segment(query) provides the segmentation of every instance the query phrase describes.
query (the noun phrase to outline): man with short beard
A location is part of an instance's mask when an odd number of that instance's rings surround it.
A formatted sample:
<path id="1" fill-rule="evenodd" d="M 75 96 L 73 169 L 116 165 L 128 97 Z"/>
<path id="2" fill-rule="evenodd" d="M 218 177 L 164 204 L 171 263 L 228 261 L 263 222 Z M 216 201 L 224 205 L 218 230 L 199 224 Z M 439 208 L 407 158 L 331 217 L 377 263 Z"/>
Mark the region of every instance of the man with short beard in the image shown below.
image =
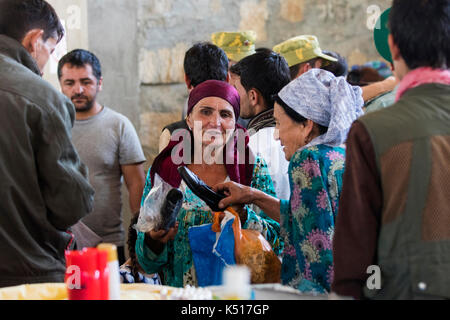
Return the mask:
<path id="1" fill-rule="evenodd" d="M 123 175 L 129 195 L 130 209 L 134 215 L 138 214 L 140 207 L 140 201 L 145 181 L 145 177 L 142 163 L 146 160 L 143 153 L 141 145 L 135 130 L 128 118 L 100 104 L 97 100 L 97 95 L 101 91 L 103 82 L 100 62 L 94 54 L 86 50 L 77 49 L 68 53 L 58 63 L 58 76 L 62 91 L 74 104 L 76 111 L 76 119 L 73 131 L 73 141 L 81 157 L 89 169 L 89 178 L 96 192 L 93 212 L 72 228 L 79 247 L 91 247 L 100 242 L 114 243 L 118 247 L 119 262 L 125 262 L 124 247 L 125 236 L 122 222 L 121 205 L 121 179 Z"/>

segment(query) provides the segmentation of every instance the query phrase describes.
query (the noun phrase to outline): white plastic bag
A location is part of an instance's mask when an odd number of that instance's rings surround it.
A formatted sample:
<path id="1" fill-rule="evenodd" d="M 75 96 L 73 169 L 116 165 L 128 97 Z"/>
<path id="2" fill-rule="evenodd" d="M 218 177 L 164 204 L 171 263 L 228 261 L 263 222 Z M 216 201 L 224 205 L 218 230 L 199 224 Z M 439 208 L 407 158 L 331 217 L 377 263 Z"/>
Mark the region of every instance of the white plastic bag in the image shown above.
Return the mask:
<path id="1" fill-rule="evenodd" d="M 168 193 L 173 187 L 169 184 L 162 180 L 159 175 L 155 173 L 154 184 L 151 189 L 144 201 L 143 205 L 141 206 L 138 221 L 136 225 L 135 224 L 135 229 L 142 232 L 146 232 L 155 230 L 159 230 L 163 221 L 163 217 L 161 215 L 161 209 L 164 202 Z"/>

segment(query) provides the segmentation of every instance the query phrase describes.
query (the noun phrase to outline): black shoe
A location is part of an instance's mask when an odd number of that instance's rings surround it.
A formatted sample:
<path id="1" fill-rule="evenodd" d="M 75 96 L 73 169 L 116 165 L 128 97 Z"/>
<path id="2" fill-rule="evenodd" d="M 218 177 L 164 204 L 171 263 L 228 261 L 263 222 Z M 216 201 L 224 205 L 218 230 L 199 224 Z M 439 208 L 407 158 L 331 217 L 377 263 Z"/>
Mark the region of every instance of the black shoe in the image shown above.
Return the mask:
<path id="1" fill-rule="evenodd" d="M 174 188 L 169 191 L 163 204 L 161 210 L 162 221 L 161 225 L 161 229 L 167 230 L 171 228 L 175 225 L 176 219 L 181 208 L 183 201 L 183 193 L 178 189 Z"/>
<path id="2" fill-rule="evenodd" d="M 180 175 L 187 185 L 192 191 L 195 194 L 207 204 L 213 212 L 224 211 L 218 207 L 219 202 L 227 196 L 222 193 L 218 193 L 214 191 L 200 179 L 190 170 L 184 166 L 178 167 L 178 171 Z"/>

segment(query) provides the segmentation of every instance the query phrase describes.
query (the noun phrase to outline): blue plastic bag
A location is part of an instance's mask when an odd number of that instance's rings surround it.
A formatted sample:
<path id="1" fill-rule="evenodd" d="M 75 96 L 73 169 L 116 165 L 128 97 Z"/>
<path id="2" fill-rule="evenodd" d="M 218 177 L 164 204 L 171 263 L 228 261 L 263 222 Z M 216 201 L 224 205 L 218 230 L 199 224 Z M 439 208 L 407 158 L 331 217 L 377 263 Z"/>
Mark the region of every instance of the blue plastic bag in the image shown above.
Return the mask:
<path id="1" fill-rule="evenodd" d="M 189 228 L 188 235 L 198 282 L 198 286 L 202 287 L 222 284 L 222 274 L 223 270 L 226 266 L 236 264 L 234 253 L 234 248 L 235 244 L 232 226 L 235 217 L 229 217 L 222 220 L 221 232 L 215 233 L 212 229 L 212 224 L 206 224 Z"/>

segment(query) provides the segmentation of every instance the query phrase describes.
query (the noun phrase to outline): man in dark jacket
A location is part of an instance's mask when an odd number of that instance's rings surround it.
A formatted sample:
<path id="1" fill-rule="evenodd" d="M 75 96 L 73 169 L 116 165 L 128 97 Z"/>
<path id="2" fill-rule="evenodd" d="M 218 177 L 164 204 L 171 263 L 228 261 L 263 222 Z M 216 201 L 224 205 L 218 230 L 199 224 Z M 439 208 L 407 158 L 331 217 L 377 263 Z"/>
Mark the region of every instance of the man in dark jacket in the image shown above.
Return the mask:
<path id="1" fill-rule="evenodd" d="M 62 26 L 53 8 L 43 0 L 0 0 L 0 107 L 2 111 L 0 124 L 0 287 L 29 283 L 60 282 L 64 280 L 65 268 L 64 250 L 69 246 L 72 238 L 67 229 L 92 210 L 93 196 L 94 192 L 87 179 L 87 169 L 81 162 L 71 142 L 71 129 L 75 116 L 75 110 L 70 101 L 41 78 L 42 71 L 52 52 L 64 33 Z"/>
<path id="2" fill-rule="evenodd" d="M 334 279 L 332 290 L 341 295 L 374 299 L 450 299 L 450 164 L 450 72 L 448 68 L 450 64 L 450 0 L 394 0 L 389 19 L 389 45 L 397 76 L 401 81 L 397 91 L 396 102 L 391 107 L 362 116 L 353 125 L 348 137 L 347 144 L 345 171 L 334 238 L 333 256 L 334 262 Z"/>

